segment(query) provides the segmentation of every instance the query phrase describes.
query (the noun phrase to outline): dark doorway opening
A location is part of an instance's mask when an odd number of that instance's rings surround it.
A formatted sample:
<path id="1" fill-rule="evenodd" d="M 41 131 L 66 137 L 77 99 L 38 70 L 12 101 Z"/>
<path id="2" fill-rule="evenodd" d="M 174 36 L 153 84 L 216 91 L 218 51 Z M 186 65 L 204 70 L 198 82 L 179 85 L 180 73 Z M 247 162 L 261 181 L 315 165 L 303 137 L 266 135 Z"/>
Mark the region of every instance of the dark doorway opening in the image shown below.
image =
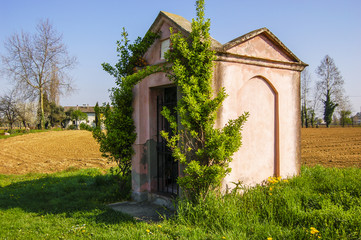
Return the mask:
<path id="1" fill-rule="evenodd" d="M 169 195 L 178 195 L 179 187 L 177 183 L 178 173 L 178 163 L 172 155 L 171 149 L 167 147 L 165 139 L 161 138 L 160 131 L 164 130 L 165 131 L 172 135 L 172 130 L 169 123 L 161 114 L 161 112 L 164 106 L 171 110 L 172 114 L 176 115 L 175 108 L 177 105 L 177 87 L 169 87 L 162 89 L 162 95 L 157 97 L 157 189 L 158 193 Z"/>

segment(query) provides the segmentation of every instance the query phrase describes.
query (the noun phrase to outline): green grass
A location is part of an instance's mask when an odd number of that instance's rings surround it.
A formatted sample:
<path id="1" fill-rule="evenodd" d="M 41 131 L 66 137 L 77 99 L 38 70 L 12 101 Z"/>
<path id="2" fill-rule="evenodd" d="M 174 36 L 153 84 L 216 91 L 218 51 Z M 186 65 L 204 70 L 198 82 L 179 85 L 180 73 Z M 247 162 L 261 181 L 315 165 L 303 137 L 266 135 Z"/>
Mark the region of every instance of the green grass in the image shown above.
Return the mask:
<path id="1" fill-rule="evenodd" d="M 14 129 L 10 131 L 11 133 L 11 135 L 4 135 L 5 131 L 6 130 L 0 130 L 0 139 L 4 139 L 17 136 L 31 133 L 35 133 L 51 131 L 60 131 L 63 129 L 57 128 L 53 128 L 55 129 L 45 130 L 32 129 L 28 131 L 27 131 L 24 129 Z M 7 132 L 9 132 L 8 130 Z"/>
<path id="2" fill-rule="evenodd" d="M 269 183 L 250 189 L 243 189 L 243 195 L 232 193 L 222 196 L 211 194 L 209 198 L 196 206 L 184 201 L 179 202 L 177 216 L 159 223 L 147 223 L 135 221 L 130 217 L 106 207 L 106 203 L 115 202 L 127 198 L 127 194 L 118 192 L 117 185 L 111 176 L 94 169 L 67 171 L 54 174 L 34 174 L 19 176 L 0 175 L 0 239 L 224 239 L 266 239 L 270 237 L 274 239 L 319 239 L 318 235 L 323 239 L 361 239 L 361 170 L 356 168 L 344 169 L 334 169 L 317 166 L 312 168 L 303 167 L 300 176 L 284 181 Z M 311 232 L 311 227 L 317 229 L 319 233 Z"/>

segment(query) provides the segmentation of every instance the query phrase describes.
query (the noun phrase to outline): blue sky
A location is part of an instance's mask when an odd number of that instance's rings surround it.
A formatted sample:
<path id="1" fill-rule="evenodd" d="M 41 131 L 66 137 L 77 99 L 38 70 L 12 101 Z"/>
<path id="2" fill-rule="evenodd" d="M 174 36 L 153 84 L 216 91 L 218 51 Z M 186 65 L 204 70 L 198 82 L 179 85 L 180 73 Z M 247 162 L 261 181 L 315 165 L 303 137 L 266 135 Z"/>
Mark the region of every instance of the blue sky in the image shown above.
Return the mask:
<path id="1" fill-rule="evenodd" d="M 39 20 L 48 18 L 57 30 L 63 34 L 63 41 L 67 45 L 69 54 L 77 57 L 79 63 L 71 73 L 78 90 L 70 96 L 63 96 L 60 103 L 65 106 L 88 104 L 93 105 L 97 102 L 109 102 L 109 89 L 114 86 L 114 79 L 102 70 L 101 63 L 106 62 L 113 64 L 117 62 L 115 42 L 119 40 L 122 27 L 126 28 L 131 40 L 144 35 L 161 10 L 180 15 L 189 20 L 195 17 L 195 0 L 189 0 L 178 1 L 172 0 L 138 1 L 106 0 L 10 0 L 0 0 L 0 55 L 4 53 L 3 41 L 15 32 L 34 32 L 35 27 Z M 239 36 L 259 28 L 266 27 L 272 31 L 294 54 L 309 65 L 309 69 L 315 82 L 318 78 L 314 72 L 323 57 L 327 54 L 333 58 L 345 81 L 345 90 L 351 101 L 354 112 L 361 111 L 361 81 L 358 72 L 361 68 L 361 1 L 357 0 L 304 0 L 300 1 L 292 0 L 206 0 L 206 17 L 211 19 L 211 35 L 221 43 L 225 43 Z M 0 80 L 0 94 L 10 87 L 9 80 L 1 75 Z"/>

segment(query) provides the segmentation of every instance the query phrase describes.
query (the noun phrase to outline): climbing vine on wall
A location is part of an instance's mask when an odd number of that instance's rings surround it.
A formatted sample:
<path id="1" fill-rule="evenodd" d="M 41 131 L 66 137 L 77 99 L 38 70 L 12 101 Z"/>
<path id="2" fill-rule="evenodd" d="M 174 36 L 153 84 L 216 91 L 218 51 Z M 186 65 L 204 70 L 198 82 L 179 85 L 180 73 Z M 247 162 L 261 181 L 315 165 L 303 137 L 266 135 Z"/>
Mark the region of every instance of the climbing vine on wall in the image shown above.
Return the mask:
<path id="1" fill-rule="evenodd" d="M 210 21 L 204 19 L 204 0 L 197 0 L 196 4 L 197 10 L 197 19 L 192 21 L 192 30 L 188 38 L 179 33 L 172 33 L 171 38 L 172 47 L 166 58 L 172 65 L 169 77 L 177 86 L 182 96 L 178 102 L 176 110 L 182 127 L 178 126 L 178 119 L 165 107 L 162 113 L 169 122 L 173 130 L 172 134 L 163 131 L 162 136 L 168 141 L 168 146 L 172 149 L 174 157 L 185 166 L 184 175 L 178 179 L 178 183 L 188 199 L 195 202 L 206 197 L 208 192 L 219 187 L 226 174 L 230 172 L 229 164 L 232 160 L 232 155 L 241 147 L 241 129 L 248 116 L 247 112 L 234 120 L 230 120 L 221 130 L 214 127 L 217 113 L 226 97 L 226 93 L 224 87 L 215 94 L 212 88 L 212 78 L 215 53 L 211 49 L 211 39 L 209 33 Z"/>

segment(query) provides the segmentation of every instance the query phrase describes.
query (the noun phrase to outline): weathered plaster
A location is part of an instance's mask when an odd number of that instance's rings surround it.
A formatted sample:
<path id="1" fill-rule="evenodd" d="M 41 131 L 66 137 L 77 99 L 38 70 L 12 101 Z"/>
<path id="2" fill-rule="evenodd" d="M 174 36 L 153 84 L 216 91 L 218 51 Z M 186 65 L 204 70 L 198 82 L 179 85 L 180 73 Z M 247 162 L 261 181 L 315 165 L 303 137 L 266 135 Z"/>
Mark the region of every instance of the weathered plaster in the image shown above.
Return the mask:
<path id="1" fill-rule="evenodd" d="M 233 119 L 239 116 L 245 111 L 249 111 L 251 115 L 245 125 L 243 132 L 243 145 L 239 151 L 234 155 L 234 161 L 231 163 L 232 171 L 230 175 L 226 177 L 225 184 L 240 180 L 247 184 L 253 185 L 260 182 L 270 176 L 275 174 L 275 154 L 274 149 L 275 145 L 274 132 L 278 127 L 279 135 L 279 159 L 280 175 L 284 177 L 291 176 L 298 173 L 299 169 L 299 149 L 300 145 L 299 124 L 299 90 L 300 72 L 293 70 L 278 69 L 273 67 L 268 67 L 223 61 L 219 61 L 216 68 L 222 68 L 222 81 L 228 95 L 219 114 L 223 117 L 218 119 L 218 126 L 224 126 L 229 119 Z M 279 124 L 275 127 L 275 92 L 277 92 L 278 103 L 278 112 Z M 273 156 L 273 161 L 269 158 Z"/>
<path id="2" fill-rule="evenodd" d="M 218 113 L 215 127 L 222 128 L 231 119 L 235 119 L 246 111 L 250 111 L 250 116 L 242 131 L 243 145 L 239 151 L 234 154 L 233 161 L 230 165 L 232 172 L 224 179 L 224 187 L 235 187 L 231 183 L 239 180 L 248 185 L 258 184 L 270 176 L 278 175 L 286 177 L 298 174 L 300 167 L 300 74 L 306 65 L 301 61 L 275 36 L 266 27 L 249 33 L 222 45 L 213 39 L 212 47 L 216 52 L 217 58 L 214 63 L 213 88 L 215 92 L 224 87 L 228 95 Z M 133 198 L 140 200 L 146 200 L 153 193 L 157 191 L 156 149 L 157 131 L 157 96 L 161 94 L 161 89 L 173 85 L 164 73 L 156 73 L 142 80 L 134 89 L 133 116 L 136 127 L 137 137 L 134 147 L 136 152 L 132 160 L 132 178 Z M 166 62 L 160 58 L 160 45 L 162 40 L 169 38 L 170 34 L 169 28 L 172 27 L 186 35 L 190 32 L 190 22 L 177 15 L 161 12 L 149 30 L 162 34 L 148 50 L 144 56 L 149 65 L 162 64 Z M 182 175 L 182 167 L 179 167 L 179 175 Z"/>
<path id="3" fill-rule="evenodd" d="M 279 51 L 279 49 L 272 41 L 263 34 L 261 34 L 239 45 L 237 45 L 229 49 L 227 52 L 234 54 L 258 58 L 270 59 L 278 61 L 283 61 L 290 62 L 293 60 L 282 51 Z"/>

